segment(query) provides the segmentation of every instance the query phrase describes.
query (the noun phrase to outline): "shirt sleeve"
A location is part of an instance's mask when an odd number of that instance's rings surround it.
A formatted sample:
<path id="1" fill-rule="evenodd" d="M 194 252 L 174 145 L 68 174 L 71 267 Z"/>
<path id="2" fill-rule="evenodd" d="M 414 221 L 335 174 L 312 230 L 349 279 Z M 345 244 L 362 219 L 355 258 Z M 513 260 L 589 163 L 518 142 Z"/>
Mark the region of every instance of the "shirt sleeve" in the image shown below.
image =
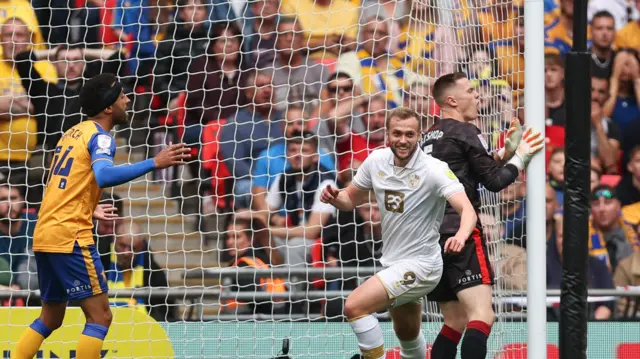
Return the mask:
<path id="1" fill-rule="evenodd" d="M 498 192 L 505 188 L 515 181 L 519 174 L 519 170 L 515 165 L 511 164 L 502 165 L 502 163 L 494 159 L 487 151 L 480 139 L 479 135 L 471 135 L 467 137 L 467 159 L 474 174 L 479 180 L 479 182 L 492 192 Z"/>
<path id="2" fill-rule="evenodd" d="M 323 189 L 329 185 L 333 186 L 334 188 L 338 186 L 334 180 L 325 180 L 319 184 L 314 196 L 314 201 L 311 210 L 314 213 L 324 213 L 335 214 L 336 208 L 330 204 L 326 203 L 323 203 L 320 199 Z"/>
<path id="3" fill-rule="evenodd" d="M 433 174 L 433 182 L 437 188 L 438 195 L 447 199 L 448 199 L 455 194 L 465 191 L 464 187 L 453 172 L 445 162 L 438 161 L 438 163 L 432 167 L 433 169 L 432 176 Z"/>
<path id="4" fill-rule="evenodd" d="M 352 182 L 356 187 L 362 190 L 371 190 L 373 187 L 371 172 L 371 168 L 374 156 L 368 156 L 364 161 L 357 170 Z"/>
<path id="5" fill-rule="evenodd" d="M 622 137 L 621 132 L 619 127 L 613 120 L 609 119 L 607 119 L 607 137 L 610 139 L 616 140 L 621 143 L 622 143 Z"/>
<path id="6" fill-rule="evenodd" d="M 115 141 L 109 134 L 97 132 L 91 138 L 88 144 L 88 148 L 91 158 L 91 164 L 101 160 L 106 160 L 112 162 L 115 156 L 116 150 L 116 146 Z"/>

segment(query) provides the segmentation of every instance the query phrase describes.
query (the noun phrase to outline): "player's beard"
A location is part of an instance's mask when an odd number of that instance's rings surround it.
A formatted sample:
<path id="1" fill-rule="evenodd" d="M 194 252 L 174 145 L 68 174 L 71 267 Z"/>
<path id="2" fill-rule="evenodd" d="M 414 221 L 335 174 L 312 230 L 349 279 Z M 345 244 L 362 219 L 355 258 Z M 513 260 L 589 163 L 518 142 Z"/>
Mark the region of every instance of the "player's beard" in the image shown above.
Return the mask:
<path id="1" fill-rule="evenodd" d="M 400 146 L 397 144 L 392 144 L 391 149 L 395 157 L 400 160 L 405 160 L 411 158 L 414 154 L 417 149 L 417 143 L 412 146 L 414 147 L 409 147 L 406 155 L 399 154 L 398 147 Z"/>
<path id="2" fill-rule="evenodd" d="M 128 124 L 128 115 L 125 108 L 125 110 L 121 109 L 115 106 L 114 106 L 112 118 L 115 125 L 123 125 Z"/>

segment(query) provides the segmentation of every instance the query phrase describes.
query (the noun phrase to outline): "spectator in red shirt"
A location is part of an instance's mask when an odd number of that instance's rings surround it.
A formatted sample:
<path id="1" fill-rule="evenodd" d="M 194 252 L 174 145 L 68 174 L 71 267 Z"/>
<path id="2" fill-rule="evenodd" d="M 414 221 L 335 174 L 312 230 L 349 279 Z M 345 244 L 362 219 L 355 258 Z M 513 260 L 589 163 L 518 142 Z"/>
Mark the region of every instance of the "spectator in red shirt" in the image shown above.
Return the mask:
<path id="1" fill-rule="evenodd" d="M 382 95 L 375 95 L 366 103 L 363 112 L 359 117 L 365 130 L 360 132 L 344 126 L 338 126 L 336 132 L 337 137 L 336 144 L 336 151 L 338 167 L 341 174 L 340 179 L 347 181 L 351 180 L 349 174 L 351 169 L 357 169 L 360 165 L 374 149 L 385 146 L 385 140 L 386 98 Z M 357 117 L 354 121 L 358 121 Z"/>

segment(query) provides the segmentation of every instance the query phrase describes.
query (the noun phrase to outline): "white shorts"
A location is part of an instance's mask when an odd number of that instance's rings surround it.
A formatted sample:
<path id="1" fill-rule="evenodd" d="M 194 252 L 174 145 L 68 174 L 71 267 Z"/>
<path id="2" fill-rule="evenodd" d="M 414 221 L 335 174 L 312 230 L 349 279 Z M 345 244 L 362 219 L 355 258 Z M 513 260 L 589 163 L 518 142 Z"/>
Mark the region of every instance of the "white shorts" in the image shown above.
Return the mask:
<path id="1" fill-rule="evenodd" d="M 407 259 L 394 264 L 375 274 L 382 283 L 385 288 L 390 299 L 395 299 L 390 307 L 397 307 L 409 303 L 414 303 L 418 304 L 422 302 L 422 298 L 434 290 L 442 277 L 443 267 L 442 265 L 435 266 L 427 263 L 423 260 L 413 259 Z"/>

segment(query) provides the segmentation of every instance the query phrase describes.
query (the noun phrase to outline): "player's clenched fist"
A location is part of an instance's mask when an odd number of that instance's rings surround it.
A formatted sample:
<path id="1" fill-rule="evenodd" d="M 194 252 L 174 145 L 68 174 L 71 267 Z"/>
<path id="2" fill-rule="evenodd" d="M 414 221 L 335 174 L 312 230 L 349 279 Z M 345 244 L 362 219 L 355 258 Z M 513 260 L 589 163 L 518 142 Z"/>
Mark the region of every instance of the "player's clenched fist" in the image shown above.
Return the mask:
<path id="1" fill-rule="evenodd" d="M 168 147 L 159 152 L 153 159 L 156 168 L 161 169 L 169 167 L 175 165 L 183 165 L 185 159 L 189 159 L 191 157 L 190 152 L 190 148 L 186 147 L 186 145 L 182 143 L 176 144 L 172 144 L 170 143 Z"/>
<path id="2" fill-rule="evenodd" d="M 336 199 L 340 191 L 340 190 L 337 189 L 330 185 L 328 185 L 328 186 L 324 188 L 321 194 L 321 202 L 325 203 L 329 203 Z"/>
<path id="3" fill-rule="evenodd" d="M 462 236 L 457 235 L 447 239 L 444 246 L 444 252 L 447 253 L 459 253 L 464 247 L 467 238 Z"/>

